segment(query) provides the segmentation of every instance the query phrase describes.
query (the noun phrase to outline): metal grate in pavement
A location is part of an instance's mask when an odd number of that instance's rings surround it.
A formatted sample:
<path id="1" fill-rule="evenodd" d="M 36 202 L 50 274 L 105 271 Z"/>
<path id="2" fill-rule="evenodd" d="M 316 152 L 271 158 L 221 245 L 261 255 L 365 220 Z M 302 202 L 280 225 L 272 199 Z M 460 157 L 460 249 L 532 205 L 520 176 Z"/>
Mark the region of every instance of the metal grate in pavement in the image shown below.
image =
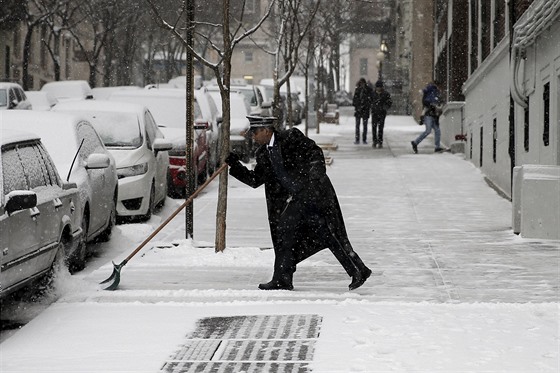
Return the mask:
<path id="1" fill-rule="evenodd" d="M 174 362 L 168 364 L 169 370 L 165 370 L 166 372 L 213 373 L 227 373 L 252 372 L 267 373 L 271 372 L 278 373 L 304 373 L 309 372 L 307 363 L 297 363 L 243 362 Z"/>
<path id="2" fill-rule="evenodd" d="M 172 358 L 162 366 L 162 371 L 170 373 L 211 372 L 292 372 L 303 373 L 310 372 L 309 364 L 312 360 L 316 342 L 320 332 L 321 318 L 317 315 L 259 315 L 255 316 L 215 317 L 200 319 L 195 330 Z"/>

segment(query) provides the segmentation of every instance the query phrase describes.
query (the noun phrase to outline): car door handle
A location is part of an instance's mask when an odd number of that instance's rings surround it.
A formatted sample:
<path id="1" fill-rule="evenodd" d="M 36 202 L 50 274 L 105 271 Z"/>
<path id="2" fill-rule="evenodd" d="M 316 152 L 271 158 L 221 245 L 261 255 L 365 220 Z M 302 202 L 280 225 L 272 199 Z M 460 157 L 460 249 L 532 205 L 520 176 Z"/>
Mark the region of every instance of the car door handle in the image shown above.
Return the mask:
<path id="1" fill-rule="evenodd" d="M 55 209 L 56 210 L 58 210 L 63 205 L 60 199 L 59 198 L 55 198 L 53 201 Z"/>
<path id="2" fill-rule="evenodd" d="M 36 207 L 34 207 L 30 209 L 30 216 L 35 220 L 40 214 L 40 210 Z"/>

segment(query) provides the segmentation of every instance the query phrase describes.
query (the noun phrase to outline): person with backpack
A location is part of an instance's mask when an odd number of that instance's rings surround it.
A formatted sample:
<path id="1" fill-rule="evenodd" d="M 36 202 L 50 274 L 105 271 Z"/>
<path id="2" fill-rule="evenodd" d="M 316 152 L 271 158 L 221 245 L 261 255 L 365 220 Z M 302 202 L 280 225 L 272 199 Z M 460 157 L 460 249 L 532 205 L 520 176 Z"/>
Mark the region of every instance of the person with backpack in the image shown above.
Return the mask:
<path id="1" fill-rule="evenodd" d="M 431 132 L 433 128 L 434 134 L 435 148 L 434 152 L 439 153 L 446 151 L 447 149 L 441 147 L 440 143 L 441 135 L 439 124 L 439 118 L 442 112 L 443 102 L 440 89 L 440 83 L 437 81 L 433 81 L 426 86 L 423 90 L 423 99 L 422 97 L 423 109 L 422 120 L 426 130 L 414 140 L 411 143 L 414 153 L 418 153 L 418 146 Z"/>
<path id="2" fill-rule="evenodd" d="M 375 89 L 372 93 L 372 107 L 371 105 L 372 120 L 373 148 L 377 147 L 382 148 L 383 146 L 383 138 L 384 124 L 388 109 L 392 106 L 392 101 L 390 93 L 385 90 L 383 81 L 379 80 L 375 83 Z"/>
<path id="3" fill-rule="evenodd" d="M 367 129 L 371 106 L 371 95 L 372 89 L 367 83 L 365 78 L 361 78 L 356 85 L 353 100 L 353 105 L 355 109 L 355 113 L 354 114 L 356 123 L 355 132 L 355 140 L 354 144 L 360 144 L 360 124 L 363 123 L 362 140 L 363 144 L 367 144 Z"/>

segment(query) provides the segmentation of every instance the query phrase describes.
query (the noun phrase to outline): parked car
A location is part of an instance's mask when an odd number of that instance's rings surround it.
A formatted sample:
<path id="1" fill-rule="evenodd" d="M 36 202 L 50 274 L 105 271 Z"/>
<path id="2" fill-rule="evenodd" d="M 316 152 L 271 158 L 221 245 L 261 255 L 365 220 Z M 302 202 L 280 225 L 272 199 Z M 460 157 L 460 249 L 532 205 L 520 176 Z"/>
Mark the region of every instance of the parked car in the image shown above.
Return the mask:
<path id="1" fill-rule="evenodd" d="M 185 145 L 186 131 L 186 93 L 184 89 L 144 89 L 142 90 L 122 91 L 114 92 L 110 97 L 111 101 L 125 102 L 142 104 L 150 110 L 158 126 L 164 135 L 172 143 L 173 148 L 168 152 L 169 156 L 168 195 L 173 197 L 184 196 L 187 184 L 186 155 Z M 207 132 L 212 130 L 211 125 L 208 120 L 203 119 L 201 108 L 195 96 L 194 111 L 195 122 L 194 127 L 193 152 L 193 166 L 196 176 L 195 182 L 201 183 L 206 180 L 210 165 L 210 151 L 207 139 Z"/>
<path id="2" fill-rule="evenodd" d="M 9 110 L 13 109 L 28 110 L 32 109 L 31 103 L 28 99 L 24 91 L 20 85 L 15 83 L 0 82 L 0 110 Z"/>
<path id="3" fill-rule="evenodd" d="M 143 88 L 136 86 L 111 86 L 109 87 L 98 87 L 92 88 L 92 94 L 94 99 L 97 100 L 107 100 L 113 92 L 119 91 L 122 90 L 139 90 Z"/>
<path id="4" fill-rule="evenodd" d="M 7 129 L 19 129 L 23 128 L 40 136 L 41 140 L 50 154 L 63 180 L 76 183 L 78 187 L 80 198 L 80 210 L 82 214 L 81 225 L 83 232 L 83 243 L 74 255 L 72 270 L 78 270 L 84 267 L 87 253 L 87 243 L 95 239 L 108 240 L 112 231 L 116 219 L 117 179 L 115 160 L 105 147 L 94 128 L 86 119 L 66 113 L 23 111 L 8 111 L 1 116 L 3 127 Z"/>
<path id="5" fill-rule="evenodd" d="M 249 123 L 247 117 L 250 113 L 251 108 L 246 98 L 243 94 L 236 92 L 232 92 L 230 95 L 230 150 L 238 154 L 244 162 L 249 162 L 250 158 L 254 155 L 253 150 L 253 144 L 252 137 L 248 135 Z M 210 93 L 216 104 L 219 109 L 219 115 L 222 116 L 222 101 L 220 93 L 221 92 L 213 91 Z"/>
<path id="6" fill-rule="evenodd" d="M 250 114 L 261 114 L 263 104 L 268 101 L 266 96 L 265 87 L 256 85 L 246 84 L 230 84 L 230 92 L 238 92 L 243 94 L 247 99 L 250 105 Z M 207 91 L 215 91 L 219 92 L 219 86 L 216 84 L 211 84 L 206 86 Z"/>
<path id="7" fill-rule="evenodd" d="M 337 106 L 341 107 L 346 106 L 352 106 L 352 98 L 350 94 L 346 91 L 342 90 L 344 91 L 339 91 L 335 92 L 335 95 L 334 100 L 337 105 Z"/>
<path id="8" fill-rule="evenodd" d="M 58 103 L 58 101 L 50 92 L 36 91 L 25 91 L 25 93 L 32 106 L 32 110 L 44 111 L 48 111 L 52 109 L 52 107 Z"/>
<path id="9" fill-rule="evenodd" d="M 219 166 L 220 162 L 221 131 L 219 126 L 222 120 L 221 114 L 221 108 L 219 110 L 215 102 L 210 95 L 209 91 L 203 87 L 194 91 L 195 95 L 195 100 L 199 105 L 201 113 L 201 118 L 198 119 L 208 124 L 208 130 L 206 131 L 207 141 L 210 153 L 208 170 L 209 174 L 213 173 L 215 169 Z"/>
<path id="10" fill-rule="evenodd" d="M 78 248 L 83 232 L 80 225 L 81 215 L 79 196 L 76 184 L 62 181 L 52 160 L 37 135 L 17 130 L 10 130 L 3 127 L 3 115 L 0 115 L 0 142 L 1 148 L 0 165 L 0 243 L 2 250 L 0 257 L 0 298 L 30 284 L 35 280 L 45 275 L 52 274 L 65 258 L 69 259 Z"/>
<path id="11" fill-rule="evenodd" d="M 150 218 L 156 207 L 163 204 L 167 195 L 167 175 L 169 164 L 169 157 L 167 151 L 172 149 L 172 143 L 166 140 L 156 124 L 149 110 L 144 106 L 137 104 L 121 103 L 99 100 L 86 100 L 78 102 L 65 102 L 57 105 L 53 111 L 73 112 L 84 116 L 92 123 L 107 149 L 115 157 L 118 179 L 117 215 L 120 218 L 129 217 Z"/>
<path id="12" fill-rule="evenodd" d="M 93 93 L 91 88 L 88 82 L 84 80 L 68 80 L 64 81 L 55 81 L 47 83 L 41 87 L 41 91 L 50 92 L 58 101 L 71 100 L 76 100 L 93 99 Z"/>

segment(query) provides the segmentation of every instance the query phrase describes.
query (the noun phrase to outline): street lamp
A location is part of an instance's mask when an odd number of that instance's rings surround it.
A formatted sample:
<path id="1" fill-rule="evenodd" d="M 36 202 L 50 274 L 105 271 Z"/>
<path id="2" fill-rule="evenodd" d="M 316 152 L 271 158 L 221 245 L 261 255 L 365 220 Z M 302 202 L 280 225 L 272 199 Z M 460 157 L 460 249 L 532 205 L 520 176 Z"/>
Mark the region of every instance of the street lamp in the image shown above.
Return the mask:
<path id="1" fill-rule="evenodd" d="M 376 56 L 377 58 L 378 64 L 379 70 L 378 68 L 379 76 L 379 80 L 382 80 L 382 71 L 383 63 L 385 59 L 388 52 L 388 48 L 386 43 L 384 39 L 381 42 L 380 49 Z"/>

